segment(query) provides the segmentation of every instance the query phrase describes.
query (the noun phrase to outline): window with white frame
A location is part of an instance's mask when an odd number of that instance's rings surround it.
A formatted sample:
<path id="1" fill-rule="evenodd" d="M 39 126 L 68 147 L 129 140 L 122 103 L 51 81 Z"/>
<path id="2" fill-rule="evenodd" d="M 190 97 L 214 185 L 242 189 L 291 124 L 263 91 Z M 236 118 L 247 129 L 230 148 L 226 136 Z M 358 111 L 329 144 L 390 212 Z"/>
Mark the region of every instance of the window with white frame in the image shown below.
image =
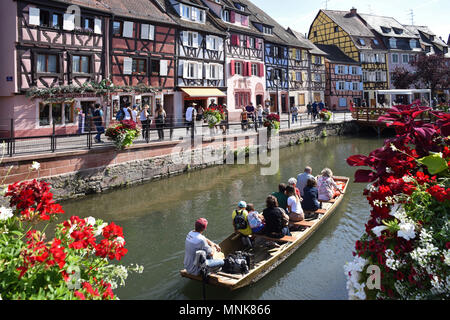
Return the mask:
<path id="1" fill-rule="evenodd" d="M 391 48 L 397 48 L 397 40 L 394 38 L 390 38 L 389 40 L 389 44 Z"/>
<path id="2" fill-rule="evenodd" d="M 399 63 L 399 57 L 397 53 L 393 53 L 392 56 L 392 63 L 396 64 Z"/>
<path id="3" fill-rule="evenodd" d="M 184 4 L 180 4 L 181 10 L 180 9 L 180 14 L 182 19 L 188 20 L 200 23 L 204 23 L 205 21 L 205 10 L 195 7 L 188 6 Z"/>
<path id="4" fill-rule="evenodd" d="M 352 82 L 352 90 L 355 91 L 359 91 L 359 82 Z"/>
<path id="5" fill-rule="evenodd" d="M 223 10 L 222 13 L 222 19 L 226 22 L 230 22 L 231 18 L 230 20 L 230 11 L 228 10 Z"/>
<path id="6" fill-rule="evenodd" d="M 364 82 L 367 81 L 369 81 L 368 72 L 367 71 L 363 71 L 363 77 L 362 77 Z"/>
<path id="7" fill-rule="evenodd" d="M 74 111 L 74 102 L 68 103 L 63 102 L 59 103 L 45 103 L 41 102 L 39 105 L 39 126 L 46 126 L 54 124 L 57 125 L 62 125 L 73 124 L 75 120 Z"/>
<path id="8" fill-rule="evenodd" d="M 258 76 L 258 64 L 254 63 L 252 63 L 251 66 L 251 70 L 252 76 Z"/>
<path id="9" fill-rule="evenodd" d="M 235 74 L 239 75 L 243 75 L 243 63 L 239 61 L 235 61 Z"/>
<path id="10" fill-rule="evenodd" d="M 407 54 L 402 54 L 402 63 L 405 64 L 409 63 L 409 55 Z"/>
<path id="11" fill-rule="evenodd" d="M 345 90 L 345 82 L 343 81 L 338 81 L 337 84 L 336 88 L 338 89 L 336 90 L 343 91 Z"/>
<path id="12" fill-rule="evenodd" d="M 337 68 L 337 73 L 340 74 L 344 74 L 345 72 L 345 66 L 341 65 L 338 65 Z"/>
<path id="13" fill-rule="evenodd" d="M 295 75 L 296 75 L 295 80 L 298 81 L 302 81 L 302 73 L 300 72 L 296 72 Z"/>

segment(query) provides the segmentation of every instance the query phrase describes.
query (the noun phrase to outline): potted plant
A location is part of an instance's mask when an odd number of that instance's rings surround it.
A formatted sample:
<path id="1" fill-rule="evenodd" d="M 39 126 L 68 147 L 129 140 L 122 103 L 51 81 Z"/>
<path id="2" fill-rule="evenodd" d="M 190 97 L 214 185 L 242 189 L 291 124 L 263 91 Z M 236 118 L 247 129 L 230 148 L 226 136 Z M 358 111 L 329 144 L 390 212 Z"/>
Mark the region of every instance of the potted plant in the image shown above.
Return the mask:
<path id="1" fill-rule="evenodd" d="M 204 111 L 204 115 L 205 119 L 208 124 L 209 128 L 212 128 L 219 124 L 219 123 L 225 119 L 225 115 L 222 107 L 220 106 L 216 106 L 218 107 L 210 107 L 208 108 Z"/>
<path id="2" fill-rule="evenodd" d="M 113 142 L 117 149 L 121 150 L 132 145 L 134 141 L 140 134 L 140 130 L 135 122 L 131 120 L 123 120 L 118 124 L 114 124 L 108 128 L 105 134 L 106 137 Z"/>
<path id="3" fill-rule="evenodd" d="M 326 122 L 330 120 L 332 116 L 332 114 L 329 110 L 325 109 L 322 109 L 319 114 L 319 116 L 322 121 Z"/>

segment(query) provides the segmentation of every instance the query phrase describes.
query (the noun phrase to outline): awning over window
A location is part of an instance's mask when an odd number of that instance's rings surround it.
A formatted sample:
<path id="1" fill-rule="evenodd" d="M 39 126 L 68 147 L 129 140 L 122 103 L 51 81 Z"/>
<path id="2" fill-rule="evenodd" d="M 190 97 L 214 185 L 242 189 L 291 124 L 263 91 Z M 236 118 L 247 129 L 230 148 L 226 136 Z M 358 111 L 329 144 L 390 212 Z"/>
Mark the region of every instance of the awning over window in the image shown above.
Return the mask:
<path id="1" fill-rule="evenodd" d="M 180 89 L 191 97 L 195 98 L 199 98 L 204 97 L 204 98 L 211 97 L 224 97 L 227 95 L 224 93 L 216 88 L 182 88 Z"/>

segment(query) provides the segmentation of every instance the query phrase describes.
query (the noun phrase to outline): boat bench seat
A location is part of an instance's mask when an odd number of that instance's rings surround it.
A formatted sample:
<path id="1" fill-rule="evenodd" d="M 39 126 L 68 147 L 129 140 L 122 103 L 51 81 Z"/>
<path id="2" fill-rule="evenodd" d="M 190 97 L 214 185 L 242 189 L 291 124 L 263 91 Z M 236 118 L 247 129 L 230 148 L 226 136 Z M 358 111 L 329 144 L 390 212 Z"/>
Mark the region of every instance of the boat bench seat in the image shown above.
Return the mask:
<path id="1" fill-rule="evenodd" d="M 290 226 L 303 227 L 312 227 L 314 225 L 315 221 L 309 221 L 301 220 L 303 221 L 295 222 L 290 222 L 289 224 Z"/>
<path id="2" fill-rule="evenodd" d="M 252 235 L 255 237 L 262 238 L 268 240 L 270 240 L 276 242 L 293 242 L 297 240 L 295 237 L 289 236 L 285 236 L 281 238 L 272 238 L 265 235 L 255 234 Z"/>
<path id="3" fill-rule="evenodd" d="M 324 214 L 328 211 L 325 209 L 319 209 L 315 211 L 304 211 L 304 213 L 317 214 Z"/>
<path id="4" fill-rule="evenodd" d="M 336 201 L 336 199 L 332 199 L 327 201 L 322 200 L 318 200 L 319 202 L 324 203 L 335 203 Z"/>

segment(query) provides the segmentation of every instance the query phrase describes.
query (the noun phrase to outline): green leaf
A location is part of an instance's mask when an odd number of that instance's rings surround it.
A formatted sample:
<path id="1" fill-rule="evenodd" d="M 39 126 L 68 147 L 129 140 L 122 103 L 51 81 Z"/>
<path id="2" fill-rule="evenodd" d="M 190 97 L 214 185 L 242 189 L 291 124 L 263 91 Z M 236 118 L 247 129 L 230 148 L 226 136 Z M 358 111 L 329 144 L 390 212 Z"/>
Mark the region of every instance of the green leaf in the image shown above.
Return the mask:
<path id="1" fill-rule="evenodd" d="M 426 166 L 430 174 L 434 175 L 443 172 L 443 171 L 448 169 L 448 165 L 445 159 L 444 160 L 441 153 L 435 153 L 433 154 L 423 158 L 419 159 L 418 162 Z"/>

